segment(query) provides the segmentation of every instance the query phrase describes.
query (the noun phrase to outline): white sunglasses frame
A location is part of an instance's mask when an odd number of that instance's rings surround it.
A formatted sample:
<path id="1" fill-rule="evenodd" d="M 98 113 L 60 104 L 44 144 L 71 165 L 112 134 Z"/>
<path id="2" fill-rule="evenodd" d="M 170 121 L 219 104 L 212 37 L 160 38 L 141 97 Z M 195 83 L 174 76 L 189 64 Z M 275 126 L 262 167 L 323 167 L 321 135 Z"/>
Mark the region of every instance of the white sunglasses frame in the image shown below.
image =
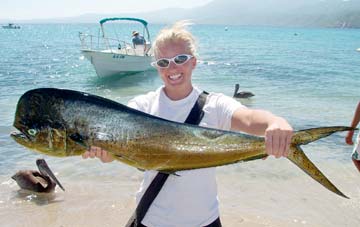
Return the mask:
<path id="1" fill-rule="evenodd" d="M 188 54 L 179 54 L 177 55 L 172 58 L 162 58 L 155 60 L 157 61 L 151 62 L 151 66 L 158 68 L 163 68 L 161 69 L 169 68 L 171 62 L 172 62 L 176 65 L 182 65 L 186 63 L 195 56 Z M 187 60 L 182 63 L 179 63 L 181 64 L 175 62 L 175 58 L 179 57 L 180 56 L 187 56 L 188 58 Z M 159 60 L 167 60 L 169 61 L 169 65 L 168 63 L 167 67 L 162 67 L 157 64 Z"/>

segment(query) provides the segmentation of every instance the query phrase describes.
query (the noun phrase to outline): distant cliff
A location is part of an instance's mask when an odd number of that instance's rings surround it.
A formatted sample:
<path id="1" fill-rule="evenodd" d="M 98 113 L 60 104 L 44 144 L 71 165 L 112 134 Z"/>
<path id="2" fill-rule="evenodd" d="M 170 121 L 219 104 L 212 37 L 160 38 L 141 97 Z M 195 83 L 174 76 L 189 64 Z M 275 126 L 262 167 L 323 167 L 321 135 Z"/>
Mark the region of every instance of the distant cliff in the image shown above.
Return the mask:
<path id="1" fill-rule="evenodd" d="M 182 19 L 191 19 L 198 24 L 209 24 L 242 25 L 274 26 L 319 27 L 350 28 L 360 28 L 360 0 L 215 0 L 203 6 L 190 9 L 181 9 L 175 8 L 150 12 L 131 14 L 123 14 L 125 13 L 103 15 L 97 14 L 86 14 L 78 17 L 70 18 L 57 18 L 42 20 L 20 21 L 13 22 L 39 23 L 97 23 L 102 18 L 106 17 L 121 16 L 125 17 L 128 16 L 144 18 L 151 23 L 166 24 Z"/>

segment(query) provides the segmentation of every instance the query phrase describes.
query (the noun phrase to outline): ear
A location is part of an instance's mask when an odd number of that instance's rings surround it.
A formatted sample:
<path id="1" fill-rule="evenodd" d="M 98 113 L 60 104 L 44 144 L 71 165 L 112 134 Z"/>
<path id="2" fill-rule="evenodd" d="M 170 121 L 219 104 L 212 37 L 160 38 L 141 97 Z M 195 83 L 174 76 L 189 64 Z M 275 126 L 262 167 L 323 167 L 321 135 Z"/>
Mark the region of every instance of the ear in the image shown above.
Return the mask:
<path id="1" fill-rule="evenodd" d="M 191 60 L 192 65 L 192 69 L 195 69 L 197 64 L 197 58 L 195 57 L 194 56 Z"/>

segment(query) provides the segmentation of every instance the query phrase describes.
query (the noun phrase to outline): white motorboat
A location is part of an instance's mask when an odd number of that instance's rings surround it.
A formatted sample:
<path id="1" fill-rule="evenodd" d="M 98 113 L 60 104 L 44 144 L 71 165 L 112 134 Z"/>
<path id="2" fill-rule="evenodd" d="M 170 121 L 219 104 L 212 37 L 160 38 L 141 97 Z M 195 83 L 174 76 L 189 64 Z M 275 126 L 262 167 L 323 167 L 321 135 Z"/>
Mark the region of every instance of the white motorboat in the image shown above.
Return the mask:
<path id="1" fill-rule="evenodd" d="M 20 26 L 16 25 L 12 23 L 7 24 L 9 25 L 2 26 L 3 29 L 20 29 Z"/>
<path id="2" fill-rule="evenodd" d="M 100 36 L 95 36 L 79 32 L 79 36 L 81 43 L 81 52 L 91 63 L 94 67 L 96 72 L 99 77 L 107 77 L 117 75 L 124 75 L 148 70 L 152 69 L 151 62 L 154 61 L 151 49 L 151 40 L 147 25 L 149 24 L 145 20 L 136 18 L 107 18 L 100 20 L 101 34 Z M 120 26 L 128 25 L 125 21 L 138 22 L 142 24 L 144 37 L 146 41 L 145 45 L 136 45 L 132 44 L 130 38 L 127 42 L 117 34 L 113 37 L 108 37 L 103 25 L 107 22 L 115 22 L 113 21 L 122 22 L 115 25 Z M 129 32 L 126 34 L 130 34 L 130 30 Z M 112 26 L 113 30 L 114 26 Z"/>

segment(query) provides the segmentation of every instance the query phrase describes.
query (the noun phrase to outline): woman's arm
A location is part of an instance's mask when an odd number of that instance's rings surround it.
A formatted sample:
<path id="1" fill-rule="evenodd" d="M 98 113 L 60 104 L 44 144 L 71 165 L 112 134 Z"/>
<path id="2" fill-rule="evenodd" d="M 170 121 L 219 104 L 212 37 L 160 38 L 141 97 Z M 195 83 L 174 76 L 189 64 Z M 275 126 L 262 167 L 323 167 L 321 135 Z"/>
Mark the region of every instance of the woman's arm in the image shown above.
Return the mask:
<path id="1" fill-rule="evenodd" d="M 260 136 L 264 136 L 265 138 L 266 153 L 269 155 L 273 155 L 277 158 L 284 156 L 284 157 L 288 156 L 291 139 L 293 134 L 293 130 L 289 123 L 283 118 L 276 116 L 268 111 L 243 108 L 238 108 L 232 116 L 231 129 L 244 132 L 250 134 Z"/>
<path id="2" fill-rule="evenodd" d="M 355 127 L 359 124 L 360 118 L 360 102 L 359 102 L 355 111 L 350 127 L 356 128 Z M 345 142 L 350 145 L 353 145 L 353 140 L 352 142 L 354 131 L 348 131 L 347 136 L 345 138 Z"/>

